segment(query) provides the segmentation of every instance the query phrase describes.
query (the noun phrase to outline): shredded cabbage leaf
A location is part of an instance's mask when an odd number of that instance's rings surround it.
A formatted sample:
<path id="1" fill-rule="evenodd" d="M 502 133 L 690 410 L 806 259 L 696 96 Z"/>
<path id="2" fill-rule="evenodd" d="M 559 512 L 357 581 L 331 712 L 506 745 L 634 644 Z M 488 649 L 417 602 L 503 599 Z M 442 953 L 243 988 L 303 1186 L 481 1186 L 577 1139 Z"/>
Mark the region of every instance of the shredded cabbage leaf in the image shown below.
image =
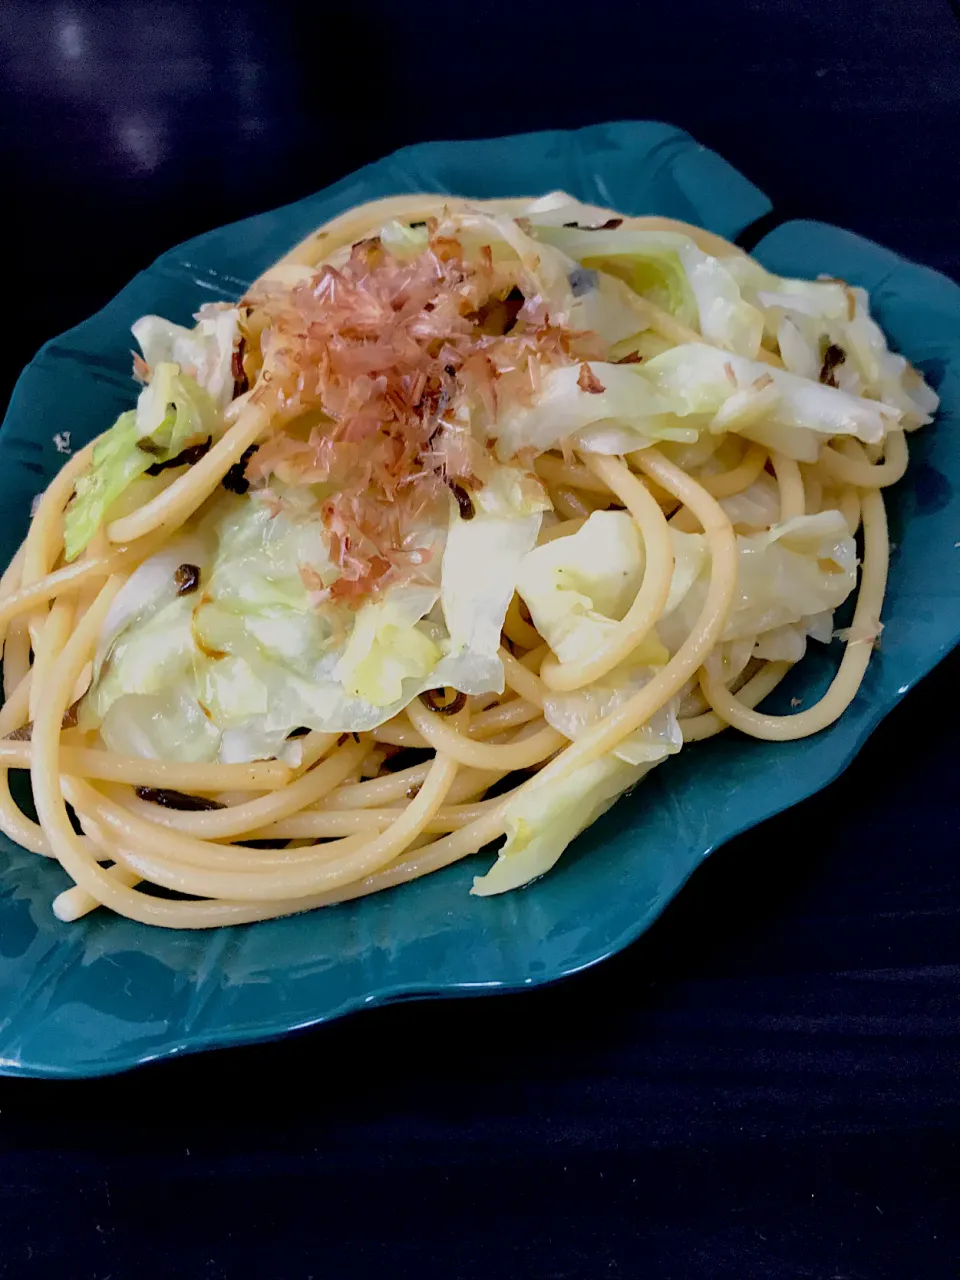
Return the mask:
<path id="1" fill-rule="evenodd" d="M 106 510 L 134 479 L 143 474 L 155 459 L 137 447 L 138 438 L 135 411 L 128 411 L 121 416 L 95 447 L 91 467 L 76 481 L 75 494 L 64 516 L 64 541 L 65 557 L 68 562 L 74 560 L 91 540 L 103 521 Z"/>
<path id="2" fill-rule="evenodd" d="M 503 668 L 498 656 L 502 626 L 524 558 L 535 547 L 544 511 L 550 505 L 541 485 L 514 468 L 501 468 L 475 498 L 475 514 L 469 521 L 453 514 L 442 562 L 441 591 L 443 615 L 449 635 L 449 653 L 438 668 L 440 682 L 468 692 L 503 691 Z"/>
<path id="3" fill-rule="evenodd" d="M 161 449 L 170 457 L 175 457 L 190 440 L 215 435 L 220 428 L 220 415 L 212 399 L 194 377 L 175 363 L 161 362 L 153 368 L 151 380 L 139 394 L 135 414 L 138 441 L 151 444 L 155 450 Z"/>
<path id="4" fill-rule="evenodd" d="M 588 453 L 623 454 L 660 442 L 692 443 L 702 430 L 735 432 L 801 461 L 815 462 L 824 438 L 849 434 L 867 443 L 878 443 L 903 417 L 897 406 L 864 398 L 699 342 L 672 347 L 642 364 L 587 363 L 597 391 L 584 390 L 582 366 L 557 367 L 542 374 L 540 393 L 532 403 L 506 405 L 493 426 L 498 454 L 504 461 L 527 447 L 544 452 L 568 438 Z"/>
<path id="5" fill-rule="evenodd" d="M 720 652 L 728 672 L 732 660 L 740 671 L 751 656 L 797 661 L 803 654 L 808 636 L 830 640 L 832 614 L 856 585 L 856 546 L 839 511 L 830 510 L 776 524 L 760 533 L 738 535 L 738 592 L 721 638 Z M 517 588 L 538 630 L 562 662 L 588 659 L 626 612 L 642 581 L 644 562 L 642 539 L 627 512 L 594 512 L 575 534 L 546 543 L 528 554 L 521 565 Z M 683 642 L 703 605 L 709 574 L 709 554 L 706 536 L 670 529 L 675 565 L 668 598 L 658 624 L 628 659 L 595 688 L 588 685 L 583 705 L 565 695 L 555 695 L 547 719 L 563 733 L 578 722 L 565 716 L 585 716 L 588 707 L 603 706 L 603 714 L 621 704 L 625 690 L 635 691 L 646 678 L 640 668 L 661 665 Z"/>
<path id="6" fill-rule="evenodd" d="M 333 672 L 349 695 L 377 707 L 391 706 L 403 698 L 404 681 L 421 681 L 433 670 L 441 656 L 440 646 L 416 625 L 436 603 L 438 592 L 431 587 L 396 587 L 381 599 L 365 603 L 359 612 L 348 643 Z"/>
<path id="7" fill-rule="evenodd" d="M 503 691 L 503 668 L 497 653 L 503 621 L 523 558 L 535 545 L 547 500 L 538 479 L 517 469 L 499 468 L 475 496 L 476 515 L 463 521 L 452 498 L 450 524 L 434 584 L 396 584 L 354 609 L 328 599 L 318 601 L 304 580 L 334 582 L 339 572 L 330 559 L 322 524 L 312 513 L 298 514 L 292 504 L 278 513 L 263 499 L 224 495 L 195 532 L 144 563 L 117 596 L 101 640 L 94 683 L 81 708 L 81 725 L 99 730 L 110 749 L 178 759 L 236 761 L 270 757 L 281 750 L 291 730 L 303 726 L 330 732 L 365 732 L 390 719 L 422 691 L 447 685 L 470 694 Z M 187 553 L 200 571 L 199 591 L 179 598 L 172 589 L 173 571 Z"/>
<path id="8" fill-rule="evenodd" d="M 867 443 L 879 443 L 889 429 L 898 425 L 902 414 L 895 406 L 858 396 L 698 342 L 675 346 L 641 366 L 643 374 L 678 415 L 726 413 L 710 421 L 711 431 L 735 431 L 800 461 L 815 462 L 824 437 L 849 434 Z"/>
<path id="9" fill-rule="evenodd" d="M 727 680 L 740 672 L 751 657 L 797 661 L 804 655 L 807 637 L 830 641 L 833 613 L 856 587 L 856 548 L 841 512 L 828 510 L 815 515 L 798 517 L 756 534 L 738 535 L 738 574 L 736 596 L 715 655 Z M 668 609 L 658 624 L 659 635 L 672 653 L 681 645 L 701 609 L 707 591 L 708 557 L 703 534 L 682 535 L 689 545 L 702 544 L 701 569 L 672 609 Z"/>
<path id="10" fill-rule="evenodd" d="M 74 496 L 65 514 L 64 525 L 65 558 L 69 562 L 76 558 L 108 517 L 109 510 L 134 481 L 155 464 L 167 462 L 177 457 L 187 445 L 214 435 L 219 430 L 219 416 L 207 393 L 175 364 L 162 362 L 154 369 L 152 381 L 141 393 L 135 410 L 124 412 L 95 447 L 90 468 L 77 479 Z"/>
<path id="11" fill-rule="evenodd" d="M 581 388 L 581 366 L 555 368 L 543 374 L 540 394 L 531 405 L 515 404 L 505 407 L 493 426 L 499 456 L 505 461 L 526 447 L 545 452 L 569 436 L 587 451 L 611 454 L 627 452 L 664 440 L 687 442 L 697 439 L 697 428 L 677 420 L 670 399 L 659 394 L 639 364 L 620 365 L 591 360 L 587 366 L 602 390 L 593 394 Z"/>
<path id="12" fill-rule="evenodd" d="M 532 786 L 508 804 L 505 816 L 507 839 L 498 853 L 497 860 L 485 875 L 475 877 L 471 891 L 474 895 L 489 896 L 515 889 L 543 875 L 554 866 L 573 839 L 607 810 L 626 791 L 633 787 L 654 765 L 647 763 L 638 765 L 628 764 L 611 754 L 571 772 L 563 778 Z"/>
<path id="13" fill-rule="evenodd" d="M 815 381 L 829 375 L 841 390 L 888 404 L 901 413 L 903 426 L 909 430 L 931 422 L 940 397 L 910 369 L 903 356 L 890 351 L 883 332 L 870 315 L 868 294 L 862 289 L 831 278 L 810 281 L 774 276 L 748 257 L 726 260 L 726 267 L 738 281 L 745 295 L 763 312 L 765 335 L 776 339 L 787 370 Z M 823 363 L 828 347 L 840 358 L 837 367 L 827 375 Z"/>
<path id="14" fill-rule="evenodd" d="M 707 340 L 735 353 L 755 360 L 762 340 L 776 341 L 787 371 L 815 382 L 820 381 L 826 349 L 833 345 L 842 355 L 835 386 L 852 395 L 878 401 L 900 412 L 908 429 L 929 423 L 940 402 L 935 392 L 911 371 L 904 357 L 889 350 L 885 335 L 870 315 L 867 291 L 830 278 L 811 281 L 775 276 L 746 255 L 732 254 L 722 259 L 703 252 L 690 238 L 674 232 L 605 227 L 609 212 L 574 200 L 560 192 L 531 203 L 523 212 L 535 236 L 584 266 L 625 281 L 633 291 L 662 307 L 684 324 L 697 327 Z"/>
<path id="15" fill-rule="evenodd" d="M 672 232 L 623 229 L 599 230 L 544 226 L 536 229 L 537 236 L 585 266 L 615 276 L 627 283 L 633 291 L 651 301 L 688 326 L 697 326 L 706 339 L 745 356 L 755 359 L 764 333 L 764 319 L 761 311 L 742 297 L 739 285 L 722 260 L 704 253 L 689 237 Z"/>
<path id="16" fill-rule="evenodd" d="M 65 559 L 70 562 L 80 554 L 107 518 L 111 506 L 154 464 L 172 461 L 186 446 L 220 434 L 223 411 L 234 396 L 232 365 L 234 346 L 237 340 L 239 311 L 235 308 L 202 308 L 196 328 L 191 331 L 155 315 L 144 316 L 131 327 L 149 367 L 149 380 L 140 393 L 135 410 L 123 413 L 95 448 L 90 469 L 77 479 L 75 495 L 64 517 Z"/>
<path id="17" fill-rule="evenodd" d="M 527 554 L 520 567 L 516 590 L 528 608 L 535 626 L 562 663 L 588 659 L 616 627 L 629 608 L 638 591 L 643 575 L 643 549 L 639 532 L 628 512 L 597 511 L 572 535 L 548 542 Z M 653 662 L 665 660 L 667 655 L 653 630 L 642 644 L 642 657 Z"/>
<path id="18" fill-rule="evenodd" d="M 239 340 L 239 312 L 237 308 L 208 305 L 196 314 L 197 325 L 191 330 L 155 315 L 144 316 L 132 326 L 132 331 L 155 378 L 157 366 L 164 363 L 175 364 L 206 392 L 216 407 L 223 413 L 234 397 L 233 354 Z"/>
<path id="19" fill-rule="evenodd" d="M 647 684 L 656 674 L 660 667 L 638 663 L 632 658 L 614 669 L 602 678 L 574 691 L 564 692 L 550 691 L 544 700 L 544 716 L 548 723 L 569 738 L 573 740 L 617 711 Z M 682 745 L 682 734 L 677 720 L 679 699 L 671 699 L 647 721 L 618 745 L 611 754 L 629 764 L 653 763 L 679 751 Z"/>
<path id="20" fill-rule="evenodd" d="M 620 511 L 596 511 L 571 535 L 549 541 L 528 554 L 521 565 L 517 587 L 536 627 L 561 662 L 577 662 L 589 658 L 623 618 L 639 591 L 645 567 L 645 554 L 639 531 L 628 513 Z M 706 538 L 670 529 L 674 555 L 674 569 L 663 618 L 674 611 L 707 566 Z M 665 662 L 669 655 L 654 627 L 634 651 L 630 662 L 656 665 Z"/>

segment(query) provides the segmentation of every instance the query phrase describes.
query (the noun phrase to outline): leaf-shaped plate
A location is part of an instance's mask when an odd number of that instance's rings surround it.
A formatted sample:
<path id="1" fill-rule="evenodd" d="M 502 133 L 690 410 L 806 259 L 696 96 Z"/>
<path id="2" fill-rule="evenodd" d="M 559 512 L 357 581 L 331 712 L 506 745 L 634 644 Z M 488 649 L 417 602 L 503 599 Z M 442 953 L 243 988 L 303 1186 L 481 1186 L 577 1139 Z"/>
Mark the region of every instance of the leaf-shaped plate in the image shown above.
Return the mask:
<path id="1" fill-rule="evenodd" d="M 573 973 L 621 949 L 648 927 L 704 857 L 726 839 L 821 788 L 847 764 L 881 717 L 960 637 L 957 532 L 960 527 L 960 452 L 952 446 L 960 404 L 960 290 L 948 280 L 848 234 L 817 223 L 779 227 L 755 252 L 771 268 L 812 276 L 824 270 L 870 288 L 883 327 L 939 388 L 944 403 L 938 423 L 918 440 L 909 475 L 892 500 L 894 555 L 883 645 L 854 704 L 838 724 L 813 740 L 781 746 L 728 737 L 687 750 L 581 837 L 549 876 L 525 890 L 493 899 L 471 898 L 467 888 L 485 856 L 392 892 L 292 919 L 202 933 L 158 931 L 99 912 L 72 926 L 56 922 L 49 903 L 67 881 L 59 868 L 0 839 L 0 1071 L 40 1077 L 106 1074 L 165 1055 L 268 1038 L 387 1000 L 519 989 Z M 733 237 L 769 210 L 767 199 L 724 161 L 683 133 L 660 123 L 634 122 L 476 142 L 438 143 L 407 148 L 297 204 L 208 233 L 166 253 L 93 318 L 42 348 L 17 385 L 0 438 L 0 505 L 8 514 L 0 538 L 4 563 L 24 534 L 31 501 L 61 463 L 53 435 L 68 428 L 76 447 L 131 403 L 129 324 L 150 310 L 184 322 L 205 298 L 236 297 L 258 272 L 311 229 L 349 206 L 396 191 L 441 190 L 479 197 L 538 193 L 557 188 L 630 212 L 670 214 Z M 837 655 L 826 652 L 801 666 L 779 697 L 811 699 L 827 680 Z"/>

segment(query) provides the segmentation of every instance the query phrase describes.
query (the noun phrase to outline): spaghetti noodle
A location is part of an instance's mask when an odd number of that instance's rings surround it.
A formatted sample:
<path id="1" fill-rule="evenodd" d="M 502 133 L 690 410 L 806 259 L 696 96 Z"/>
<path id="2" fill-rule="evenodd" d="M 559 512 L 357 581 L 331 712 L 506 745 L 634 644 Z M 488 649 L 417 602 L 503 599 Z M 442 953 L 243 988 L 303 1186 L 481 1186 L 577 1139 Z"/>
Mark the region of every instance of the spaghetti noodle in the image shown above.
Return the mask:
<path id="1" fill-rule="evenodd" d="M 362 896 L 428 874 L 508 837 L 475 893 L 504 892 L 549 870 L 573 836 L 667 756 L 730 727 L 776 742 L 818 733 L 855 698 L 879 633 L 889 549 L 882 491 L 907 471 L 907 432 L 931 420 L 937 398 L 870 321 L 867 295 L 841 282 L 782 280 L 715 235 L 663 218 L 627 218 L 556 193 L 538 200 L 480 201 L 414 195 L 363 205 L 312 233 L 259 279 L 237 306 L 204 306 L 192 331 L 149 316 L 137 323 L 137 407 L 68 461 L 39 500 L 25 541 L 0 581 L 4 698 L 0 732 L 0 829 L 24 847 L 59 862 L 75 884 L 53 902 L 60 920 L 77 920 L 100 905 L 144 923 L 189 929 L 260 920 Z M 757 709 L 815 641 L 831 640 L 834 610 L 855 590 L 861 524 L 860 586 L 843 656 L 829 689 L 815 705 L 786 716 Z M 29 769 L 38 821 L 17 807 L 7 781 L 9 770 Z"/>

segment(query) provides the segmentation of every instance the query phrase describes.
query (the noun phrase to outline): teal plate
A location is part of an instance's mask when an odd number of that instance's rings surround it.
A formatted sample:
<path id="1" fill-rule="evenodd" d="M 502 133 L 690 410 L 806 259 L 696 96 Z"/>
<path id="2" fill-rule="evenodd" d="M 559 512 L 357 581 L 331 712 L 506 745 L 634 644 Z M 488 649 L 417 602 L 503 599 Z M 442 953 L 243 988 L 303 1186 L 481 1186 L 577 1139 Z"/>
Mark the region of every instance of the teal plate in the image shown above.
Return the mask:
<path id="1" fill-rule="evenodd" d="M 576 841 L 552 874 L 525 890 L 489 900 L 469 896 L 471 877 L 491 860 L 487 854 L 410 885 L 351 904 L 280 921 L 199 933 L 156 930 L 100 912 L 73 926 L 56 922 L 49 904 L 67 882 L 59 868 L 0 839 L 0 1071 L 30 1076 L 93 1076 L 178 1053 L 267 1039 L 385 1001 L 523 989 L 579 971 L 628 945 L 651 924 L 702 860 L 724 841 L 820 789 L 846 767 L 882 716 L 960 639 L 960 452 L 952 442 L 960 406 L 960 287 L 848 233 L 819 223 L 782 225 L 755 249 L 761 261 L 781 273 L 838 275 L 869 288 L 881 325 L 938 389 L 944 402 L 938 421 L 915 438 L 910 472 L 890 500 L 894 552 L 883 639 L 859 695 L 839 723 L 814 739 L 780 746 L 729 736 L 686 750 Z M 236 298 L 257 273 L 314 227 L 350 206 L 390 193 L 437 190 L 477 197 L 540 193 L 557 188 L 624 211 L 675 216 L 733 237 L 769 210 L 769 200 L 724 161 L 675 128 L 638 122 L 477 142 L 438 143 L 405 149 L 297 204 L 211 232 L 170 251 L 137 277 L 99 314 L 44 347 L 19 380 L 0 437 L 0 507 L 9 514 L 0 536 L 4 564 L 24 534 L 31 500 L 62 463 L 51 437 L 68 429 L 76 448 L 132 403 L 129 326 L 140 314 L 156 311 L 182 322 L 206 299 Z M 796 697 L 810 703 L 827 682 L 838 655 L 825 649 L 803 664 L 779 694 L 781 708 Z"/>

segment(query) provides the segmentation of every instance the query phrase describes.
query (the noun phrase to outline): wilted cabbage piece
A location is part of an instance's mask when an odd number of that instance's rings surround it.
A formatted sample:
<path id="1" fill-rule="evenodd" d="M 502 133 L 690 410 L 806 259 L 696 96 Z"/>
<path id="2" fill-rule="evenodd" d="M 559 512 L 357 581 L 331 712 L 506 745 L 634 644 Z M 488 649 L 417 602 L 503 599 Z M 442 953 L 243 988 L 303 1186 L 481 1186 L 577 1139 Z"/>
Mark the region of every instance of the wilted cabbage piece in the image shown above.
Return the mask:
<path id="1" fill-rule="evenodd" d="M 311 583 L 334 583 L 338 571 L 328 555 L 322 522 L 309 512 L 298 516 L 254 496 L 221 498 L 195 534 L 179 540 L 142 564 L 116 597 L 102 638 L 93 687 L 83 704 L 82 726 L 99 729 L 112 750 L 180 759 L 237 761 L 274 755 L 293 729 L 303 726 L 333 732 L 368 731 L 392 717 L 420 692 L 446 685 L 471 694 L 503 690 L 503 670 L 497 651 L 505 612 L 514 592 L 520 560 L 535 545 L 545 499 L 537 478 L 503 468 L 476 494 L 477 514 L 466 522 L 453 509 L 445 546 L 432 569 L 434 583 L 396 584 L 360 605 L 317 598 Z M 185 562 L 199 568 L 199 588 L 179 597 L 174 571 Z"/>
<path id="2" fill-rule="evenodd" d="M 562 779 L 549 781 L 524 792 L 509 804 L 506 811 L 506 841 L 498 854 L 497 860 L 485 875 L 475 877 L 471 893 L 487 897 L 519 887 L 544 874 L 553 867 L 572 840 L 603 813 L 627 790 L 637 783 L 653 765 L 629 765 L 611 754 L 578 769 Z"/>
<path id="3" fill-rule="evenodd" d="M 146 365 L 154 372 L 161 363 L 173 363 L 205 390 L 219 411 L 223 412 L 234 397 L 234 354 L 239 342 L 239 312 L 237 308 L 207 304 L 197 315 L 197 325 L 190 330 L 154 315 L 143 316 L 131 329 L 141 349 Z"/>
<path id="4" fill-rule="evenodd" d="M 182 456 L 187 447 L 208 445 L 222 431 L 222 413 L 234 394 L 232 364 L 238 312 L 233 308 L 214 311 L 199 320 L 196 330 L 188 330 L 155 316 L 144 316 L 132 329 L 143 351 L 149 378 L 138 398 L 136 409 L 122 414 L 94 450 L 91 468 L 77 479 L 75 495 L 65 515 L 65 555 L 69 562 L 77 557 L 103 523 L 112 517 L 111 508 L 139 477 L 152 470 L 161 470 L 180 460 L 184 466 L 197 459 Z"/>

